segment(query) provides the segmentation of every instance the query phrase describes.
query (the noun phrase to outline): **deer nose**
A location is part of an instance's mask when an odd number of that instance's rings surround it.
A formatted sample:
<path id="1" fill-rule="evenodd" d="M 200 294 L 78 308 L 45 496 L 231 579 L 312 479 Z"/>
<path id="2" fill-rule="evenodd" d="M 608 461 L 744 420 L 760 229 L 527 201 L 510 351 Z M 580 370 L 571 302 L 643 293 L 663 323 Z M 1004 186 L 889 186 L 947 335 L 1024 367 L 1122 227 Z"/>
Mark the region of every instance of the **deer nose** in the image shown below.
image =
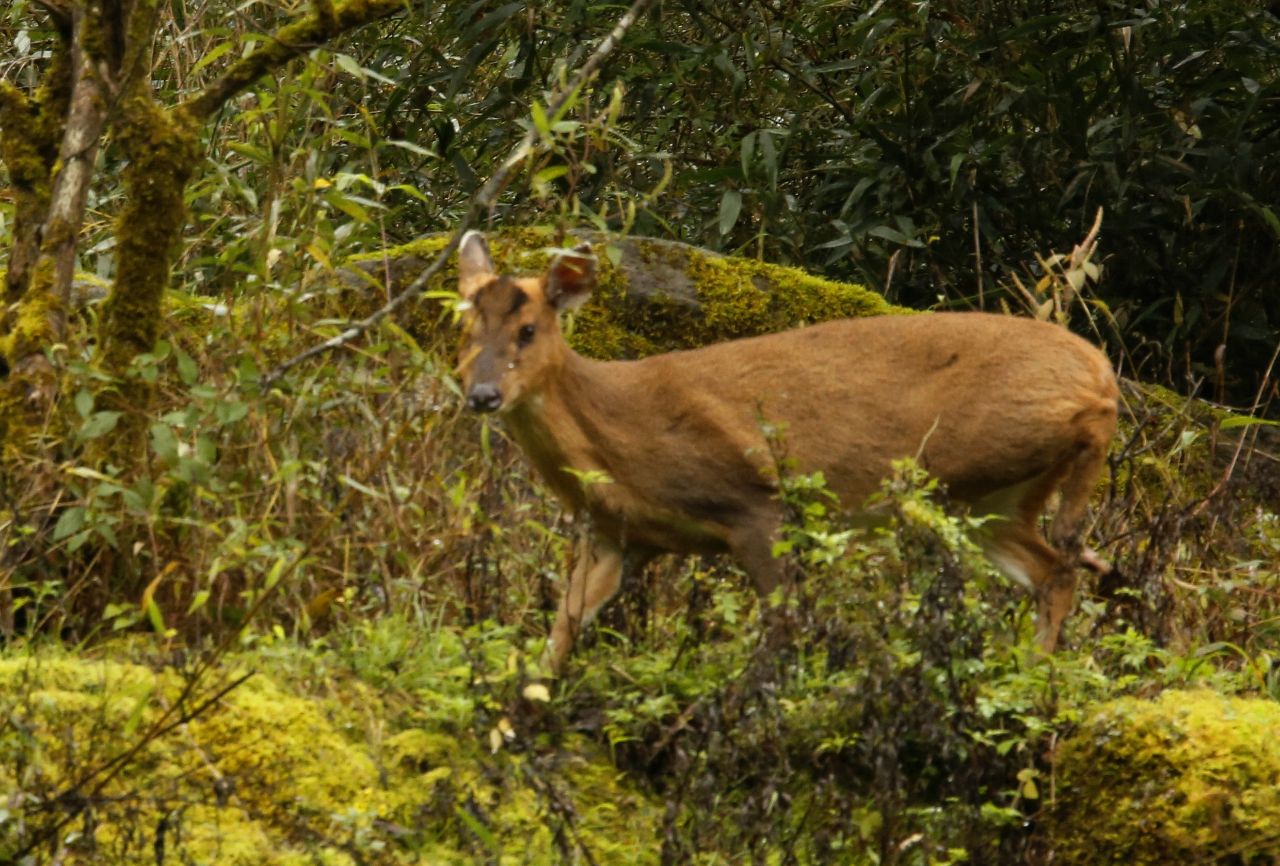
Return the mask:
<path id="1" fill-rule="evenodd" d="M 470 409 L 477 412 L 491 412 L 497 410 L 502 404 L 502 393 L 496 385 L 489 383 L 479 383 L 472 386 L 468 394 L 467 402 Z"/>

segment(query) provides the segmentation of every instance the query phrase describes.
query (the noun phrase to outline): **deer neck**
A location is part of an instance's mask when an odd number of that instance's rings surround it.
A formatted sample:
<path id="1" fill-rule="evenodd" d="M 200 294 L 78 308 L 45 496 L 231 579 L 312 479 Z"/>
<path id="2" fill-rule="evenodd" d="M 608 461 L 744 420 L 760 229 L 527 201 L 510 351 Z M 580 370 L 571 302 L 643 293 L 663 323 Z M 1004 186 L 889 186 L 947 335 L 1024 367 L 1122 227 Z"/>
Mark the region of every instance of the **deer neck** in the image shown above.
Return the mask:
<path id="1" fill-rule="evenodd" d="M 584 358 L 566 347 L 565 355 L 548 373 L 541 385 L 507 413 L 504 421 L 509 431 L 543 478 L 562 501 L 573 510 L 580 510 L 587 506 L 586 489 L 592 479 L 582 477 L 583 473 L 608 472 L 616 459 L 609 448 L 618 442 L 617 434 L 609 429 L 616 423 L 616 416 L 630 409 L 631 398 L 618 377 L 625 362 L 599 362 Z"/>

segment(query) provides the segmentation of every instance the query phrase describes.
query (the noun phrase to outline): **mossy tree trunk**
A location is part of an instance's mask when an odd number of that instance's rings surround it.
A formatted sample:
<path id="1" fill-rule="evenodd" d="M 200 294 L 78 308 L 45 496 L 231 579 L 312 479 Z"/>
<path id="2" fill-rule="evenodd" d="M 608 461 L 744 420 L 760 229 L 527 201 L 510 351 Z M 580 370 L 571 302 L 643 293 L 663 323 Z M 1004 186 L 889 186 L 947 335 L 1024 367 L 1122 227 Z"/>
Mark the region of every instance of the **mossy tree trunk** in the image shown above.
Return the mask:
<path id="1" fill-rule="evenodd" d="M 138 86 L 122 103 L 116 139 L 129 160 L 123 175 L 125 203 L 116 221 L 118 267 L 113 286 L 102 308 L 98 336 L 98 365 L 111 376 L 95 402 L 98 408 L 123 412 L 114 436 L 99 441 L 97 457 L 126 467 L 142 453 L 151 387 L 141 378 L 126 375 L 134 357 L 152 349 L 159 333 L 163 295 L 168 282 L 170 263 L 179 244 L 186 214 L 183 191 L 199 161 L 199 127 L 183 109 L 165 112 L 146 87 Z"/>
<path id="2" fill-rule="evenodd" d="M 8 324 L 3 344 L 8 379 L 3 390 L 2 423 L 5 451 L 28 449 L 28 432 L 47 416 L 57 391 L 57 374 L 45 350 L 65 336 L 65 312 L 74 274 L 76 247 L 99 143 L 107 115 L 104 75 L 110 73 L 109 48 L 118 41 L 103 33 L 100 7 L 76 5 L 54 13 L 63 43 L 46 76 L 46 87 L 31 101 L 10 85 L 5 87 L 5 157 L 12 173 L 27 190 L 21 202 L 22 222 L 15 233 L 11 261 L 18 266 L 6 278 L 6 299 L 16 301 L 16 313 Z"/>
<path id="3" fill-rule="evenodd" d="M 264 76 L 337 36 L 404 9 L 403 0 L 319 0 L 232 65 L 208 87 L 173 107 L 160 104 L 152 90 L 152 51 L 167 4 L 154 0 L 72 0 L 66 3 L 42 3 L 61 39 L 34 94 L 0 82 L 0 156 L 16 188 L 16 219 L 4 288 L 5 309 L 0 322 L 0 500 L 15 522 L 28 526 L 30 538 L 52 530 L 59 511 L 76 498 L 60 495 L 65 461 L 108 465 L 125 478 L 147 464 L 144 443 L 151 386 L 128 372 L 137 355 L 151 350 L 159 332 L 165 290 L 187 220 L 183 192 L 199 165 L 201 126 L 228 100 Z M 94 360 L 102 374 L 94 409 L 121 411 L 114 436 L 91 439 L 92 451 L 77 445 L 74 434 L 82 418 L 61 398 L 69 383 L 54 347 L 66 339 L 78 242 L 101 142 L 108 132 L 128 162 L 123 176 L 124 202 L 117 216 L 117 270 L 99 321 Z M 6 574 L 0 568 L 0 631 L 4 631 Z M 109 579 L 103 585 L 114 595 L 129 590 Z"/>
<path id="4" fill-rule="evenodd" d="M 4 308 L 0 331 L 7 333 L 10 328 L 9 312 L 22 298 L 39 252 L 42 229 L 47 216 L 50 193 L 50 178 L 59 150 L 59 125 L 67 110 L 70 98 L 71 70 L 68 43 L 64 34 L 64 41 L 52 59 L 39 89 L 30 99 L 8 81 L 0 81 L 0 159 L 8 168 L 15 203 L 13 237 L 3 290 Z"/>
<path id="5" fill-rule="evenodd" d="M 59 433 L 45 423 L 58 399 L 59 378 L 47 350 L 64 338 L 79 235 L 100 141 L 109 129 L 129 161 L 125 176 L 126 201 L 118 219 L 118 269 L 97 335 L 98 363 L 117 382 L 103 391 L 101 406 L 128 407 L 121 446 L 112 448 L 115 459 L 136 453 L 127 430 L 145 426 L 137 408 L 146 406 L 144 386 L 122 379 L 134 356 L 151 348 L 158 330 L 168 272 L 185 225 L 184 188 L 198 165 L 200 125 L 231 97 L 294 58 L 339 35 L 405 8 L 402 0 L 315 0 L 310 11 L 284 26 L 254 52 L 231 65 L 222 77 L 178 107 L 165 108 L 150 93 L 151 52 L 160 13 L 157 0 L 89 0 L 63 5 L 45 5 L 63 41 L 46 69 L 40 90 L 30 97 L 9 83 L 0 84 L 0 154 L 15 185 L 18 208 L 4 291 L 6 306 L 15 310 L 0 320 L 0 345 L 6 370 L 0 405 L 0 445 L 9 456 L 30 451 L 29 435 L 35 425 Z"/>

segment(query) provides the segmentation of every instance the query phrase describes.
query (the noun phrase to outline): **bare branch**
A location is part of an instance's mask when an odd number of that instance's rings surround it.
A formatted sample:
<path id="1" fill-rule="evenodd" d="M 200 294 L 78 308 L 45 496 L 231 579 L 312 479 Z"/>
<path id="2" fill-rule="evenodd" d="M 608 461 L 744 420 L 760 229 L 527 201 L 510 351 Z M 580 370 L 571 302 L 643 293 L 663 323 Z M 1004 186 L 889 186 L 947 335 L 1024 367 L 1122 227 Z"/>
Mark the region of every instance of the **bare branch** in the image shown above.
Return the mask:
<path id="1" fill-rule="evenodd" d="M 55 174 L 44 235 L 42 255 L 50 256 L 53 266 L 53 282 L 49 289 L 65 309 L 69 301 L 75 266 L 75 251 L 100 140 L 108 109 L 101 76 L 85 41 L 87 31 L 99 25 L 98 21 L 83 22 L 83 11 L 77 8 L 73 30 L 72 57 L 72 86 L 69 110 L 58 160 L 62 168 Z M 60 315 L 57 330 L 61 340 L 63 323 Z"/>
<path id="2" fill-rule="evenodd" d="M 312 13 L 299 20 L 281 27 L 264 46 L 235 63 L 216 81 L 181 106 L 194 118 L 201 120 L 209 116 L 229 99 L 251 85 L 261 77 L 340 34 L 355 29 L 404 9 L 406 0 L 350 0 L 335 8 L 330 0 L 315 2 Z"/>
<path id="3" fill-rule="evenodd" d="M 405 288 L 381 308 L 367 317 L 352 324 L 339 334 L 285 361 L 266 374 L 262 380 L 262 388 L 267 389 L 285 373 L 302 362 L 348 343 L 397 310 L 420 293 L 434 276 L 441 271 L 451 255 L 455 252 L 463 234 L 474 222 L 478 214 L 493 207 L 511 172 L 523 162 L 534 149 L 537 138 L 537 131 L 531 127 L 481 189 L 473 195 L 468 207 L 445 246 L 427 268 Z M 556 92 L 548 106 L 547 115 L 553 116 L 559 113 L 572 96 L 580 90 L 614 49 L 651 0 L 636 0 L 574 74 L 566 86 Z"/>
<path id="4" fill-rule="evenodd" d="M 59 0 L 36 0 L 36 3 L 47 11 L 57 27 L 62 31 L 64 36 L 71 25 L 72 19 L 72 7 L 70 3 Z"/>

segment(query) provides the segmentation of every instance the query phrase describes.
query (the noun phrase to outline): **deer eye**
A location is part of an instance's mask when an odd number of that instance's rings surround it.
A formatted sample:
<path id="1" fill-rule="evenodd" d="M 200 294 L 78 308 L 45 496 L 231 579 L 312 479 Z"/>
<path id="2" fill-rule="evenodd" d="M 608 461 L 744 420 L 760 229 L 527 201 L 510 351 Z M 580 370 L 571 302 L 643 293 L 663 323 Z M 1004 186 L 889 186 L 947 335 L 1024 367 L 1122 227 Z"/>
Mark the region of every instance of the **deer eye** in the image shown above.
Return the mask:
<path id="1" fill-rule="evenodd" d="M 531 324 L 525 324 L 519 328 L 517 339 L 517 345 L 522 348 L 530 344 L 535 336 L 536 330 L 535 326 Z"/>

